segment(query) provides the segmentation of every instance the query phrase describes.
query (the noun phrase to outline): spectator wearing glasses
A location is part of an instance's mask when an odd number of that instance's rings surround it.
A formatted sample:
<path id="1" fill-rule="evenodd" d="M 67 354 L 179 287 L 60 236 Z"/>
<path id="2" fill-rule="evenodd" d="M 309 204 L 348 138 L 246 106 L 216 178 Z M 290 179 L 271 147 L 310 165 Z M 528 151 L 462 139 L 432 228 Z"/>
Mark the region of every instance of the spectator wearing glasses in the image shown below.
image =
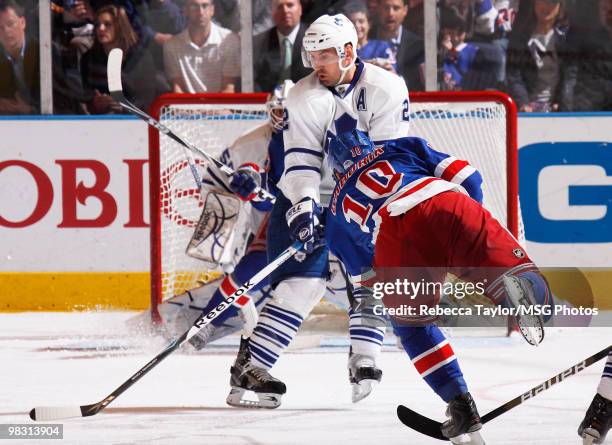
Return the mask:
<path id="1" fill-rule="evenodd" d="M 184 13 L 187 19 L 187 27 L 184 31 L 167 41 L 164 45 L 164 67 L 166 75 L 172 86 L 173 91 L 177 93 L 192 93 L 217 92 L 232 93 L 238 91 L 240 78 L 240 44 L 238 36 L 229 30 L 216 24 L 212 20 L 214 13 L 214 5 L 212 0 L 187 0 L 184 9 Z"/>
<path id="2" fill-rule="evenodd" d="M 510 35 L 507 63 L 507 86 L 509 94 L 515 99 L 520 111 L 531 112 L 548 112 L 568 109 L 576 74 L 575 66 L 571 62 L 571 54 L 567 41 L 568 23 L 564 0 L 532 0 L 522 3 Z"/>
<path id="3" fill-rule="evenodd" d="M 312 71 L 304 67 L 301 56 L 302 40 L 306 27 L 300 23 L 302 15 L 302 7 L 299 0 L 271 0 L 272 17 L 275 27 L 256 36 L 253 42 L 255 91 L 272 92 L 277 85 L 288 79 L 296 82 Z"/>
<path id="4" fill-rule="evenodd" d="M 13 0 L 0 0 L 0 114 L 29 114 L 38 112 L 39 102 L 39 59 L 38 44 L 35 40 L 26 38 L 26 20 L 23 8 Z"/>
<path id="5" fill-rule="evenodd" d="M 81 58 L 81 70 L 83 86 L 88 99 L 86 104 L 89 112 L 93 114 L 108 114 L 123 113 L 122 107 L 109 95 L 107 80 L 107 65 L 108 55 L 112 49 L 119 48 L 123 50 L 122 73 L 122 82 L 125 96 L 140 108 L 147 109 L 156 96 L 168 90 L 167 83 L 157 75 L 151 54 L 143 49 L 139 44 L 138 36 L 130 24 L 127 14 L 123 8 L 110 5 L 100 8 L 95 14 L 95 40 L 92 48 Z"/>

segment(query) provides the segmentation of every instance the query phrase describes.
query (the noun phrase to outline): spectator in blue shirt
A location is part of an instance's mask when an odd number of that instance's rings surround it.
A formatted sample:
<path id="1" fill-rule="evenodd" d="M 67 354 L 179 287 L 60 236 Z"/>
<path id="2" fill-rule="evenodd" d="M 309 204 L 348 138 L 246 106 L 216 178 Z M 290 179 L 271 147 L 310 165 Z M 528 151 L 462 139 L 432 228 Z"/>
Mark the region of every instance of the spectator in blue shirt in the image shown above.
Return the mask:
<path id="1" fill-rule="evenodd" d="M 465 26 L 465 22 L 458 16 L 449 11 L 442 15 L 440 37 L 441 41 L 440 53 L 442 56 L 442 90 L 461 90 L 463 77 L 467 74 L 475 59 L 478 50 L 475 46 L 465 42 L 466 33 Z"/>

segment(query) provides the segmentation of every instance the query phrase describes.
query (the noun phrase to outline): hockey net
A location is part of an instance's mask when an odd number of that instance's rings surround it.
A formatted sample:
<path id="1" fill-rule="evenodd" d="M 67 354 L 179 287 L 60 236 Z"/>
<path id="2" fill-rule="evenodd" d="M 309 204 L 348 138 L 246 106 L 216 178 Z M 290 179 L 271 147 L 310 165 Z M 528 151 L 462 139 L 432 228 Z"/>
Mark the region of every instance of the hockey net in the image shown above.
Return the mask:
<path id="1" fill-rule="evenodd" d="M 524 239 L 518 205 L 516 107 L 510 97 L 498 92 L 430 92 L 411 94 L 410 114 L 412 135 L 427 139 L 435 149 L 467 160 L 482 173 L 484 204 L 520 241 Z M 186 255 L 185 250 L 202 211 L 203 201 L 188 164 L 185 148 L 149 127 L 151 213 L 151 296 L 153 319 L 160 303 L 219 275 L 219 271 L 207 269 L 201 261 Z M 151 114 L 183 139 L 213 155 L 218 155 L 244 132 L 268 120 L 265 104 L 266 94 L 218 94 L 162 95 L 152 106 Z M 321 304 L 317 309 L 319 313 L 326 313 L 330 305 Z M 206 162 L 197 156 L 196 162 L 202 167 Z"/>

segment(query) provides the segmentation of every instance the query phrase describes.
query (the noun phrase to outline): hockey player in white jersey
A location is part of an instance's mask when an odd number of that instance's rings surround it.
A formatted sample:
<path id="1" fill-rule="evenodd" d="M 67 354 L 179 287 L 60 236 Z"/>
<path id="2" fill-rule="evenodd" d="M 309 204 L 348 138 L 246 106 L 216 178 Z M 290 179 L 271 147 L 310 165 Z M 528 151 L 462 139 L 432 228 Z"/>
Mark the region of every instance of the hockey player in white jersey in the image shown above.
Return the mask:
<path id="1" fill-rule="evenodd" d="M 357 35 L 354 26 L 343 14 L 333 16 L 325 15 L 319 18 L 306 30 L 302 45 L 302 58 L 305 66 L 313 68 L 314 72 L 298 82 L 288 96 L 285 129 L 285 173 L 278 186 L 287 200 L 286 218 L 292 240 L 300 239 L 309 246 L 318 244 L 322 232 L 316 229 L 322 208 L 328 205 L 333 188 L 331 173 L 323 161 L 328 144 L 336 135 L 355 128 L 365 131 L 377 142 L 407 136 L 409 125 L 409 103 L 407 87 L 400 77 L 381 68 L 361 61 L 356 55 Z M 381 373 L 375 365 L 384 336 L 384 325 L 369 308 L 363 306 L 360 291 L 354 292 L 355 306 L 361 309 L 351 314 L 351 348 L 349 362 L 349 377 L 358 399 L 361 393 L 370 393 L 372 383 L 380 379 Z M 294 282 L 296 288 L 303 283 Z M 311 278 L 301 278 L 302 282 Z"/>
<path id="2" fill-rule="evenodd" d="M 322 162 L 327 144 L 337 133 L 356 128 L 366 131 L 378 141 L 406 136 L 408 131 L 409 107 L 407 88 L 401 78 L 378 67 L 360 61 L 356 56 L 357 36 L 354 26 L 343 14 L 333 16 L 325 15 L 319 18 L 307 29 L 302 43 L 304 64 L 315 71 L 299 81 L 289 94 L 285 113 L 284 142 L 284 173 L 278 184 L 279 192 L 271 217 L 270 227 L 274 227 L 274 236 L 268 236 L 268 257 L 275 257 L 296 239 L 304 242 L 307 256 L 288 261 L 269 277 L 279 301 L 269 302 L 263 310 L 252 337 L 243 345 L 232 369 L 232 391 L 228 397 L 228 404 L 242 406 L 245 389 L 265 386 L 273 390 L 266 394 L 259 391 L 258 396 L 270 407 L 278 406 L 286 389 L 284 384 L 270 375 L 269 371 L 295 336 L 303 320 L 324 294 L 329 250 L 321 243 L 324 237 L 319 225 L 322 206 L 327 205 L 333 186 L 331 175 Z M 383 323 L 368 323 L 363 320 L 374 315 L 362 310 L 350 312 L 351 349 L 349 357 L 349 379 L 353 386 L 353 400 L 357 401 L 368 395 L 383 373 L 376 366 L 376 358 L 380 351 L 384 335 Z M 246 377 L 244 370 L 252 373 Z"/>

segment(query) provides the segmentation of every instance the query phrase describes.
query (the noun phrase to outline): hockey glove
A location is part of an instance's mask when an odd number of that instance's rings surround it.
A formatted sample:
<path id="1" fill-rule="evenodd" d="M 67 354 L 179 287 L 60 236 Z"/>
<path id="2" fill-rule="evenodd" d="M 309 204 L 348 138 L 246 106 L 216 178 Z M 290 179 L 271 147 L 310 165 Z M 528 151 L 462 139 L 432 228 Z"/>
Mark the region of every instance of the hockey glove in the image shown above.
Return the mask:
<path id="1" fill-rule="evenodd" d="M 259 169 L 256 164 L 248 163 L 239 167 L 231 176 L 229 185 L 230 189 L 240 197 L 243 201 L 251 201 L 256 195 L 254 192 L 257 188 L 261 186 L 261 177 Z"/>
<path id="2" fill-rule="evenodd" d="M 319 247 L 325 245 L 324 227 L 320 225 L 321 219 L 321 210 L 314 200 L 310 198 L 304 198 L 289 209 L 286 213 L 286 218 L 289 229 L 290 235 L 293 241 L 300 241 L 304 243 L 304 251 L 309 254 Z"/>

